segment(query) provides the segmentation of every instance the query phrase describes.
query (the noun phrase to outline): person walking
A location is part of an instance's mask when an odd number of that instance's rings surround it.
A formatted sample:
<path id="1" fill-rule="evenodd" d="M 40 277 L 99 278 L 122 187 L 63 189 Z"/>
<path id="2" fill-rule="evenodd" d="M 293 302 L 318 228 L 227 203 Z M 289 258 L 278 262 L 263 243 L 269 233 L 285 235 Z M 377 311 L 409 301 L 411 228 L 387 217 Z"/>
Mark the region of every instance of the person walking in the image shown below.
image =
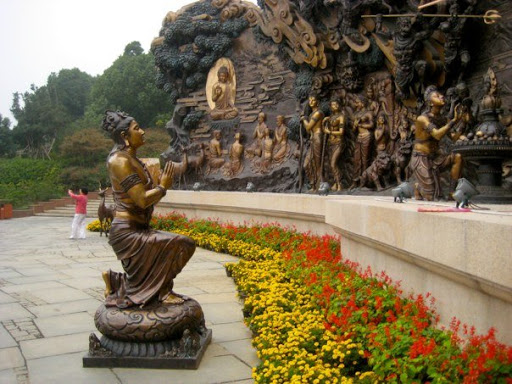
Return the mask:
<path id="1" fill-rule="evenodd" d="M 87 210 L 88 194 L 88 190 L 85 188 L 80 188 L 80 195 L 73 194 L 72 190 L 68 190 L 68 193 L 71 198 L 75 200 L 75 214 L 72 223 L 70 239 L 85 239 L 86 222 L 85 224 Z"/>

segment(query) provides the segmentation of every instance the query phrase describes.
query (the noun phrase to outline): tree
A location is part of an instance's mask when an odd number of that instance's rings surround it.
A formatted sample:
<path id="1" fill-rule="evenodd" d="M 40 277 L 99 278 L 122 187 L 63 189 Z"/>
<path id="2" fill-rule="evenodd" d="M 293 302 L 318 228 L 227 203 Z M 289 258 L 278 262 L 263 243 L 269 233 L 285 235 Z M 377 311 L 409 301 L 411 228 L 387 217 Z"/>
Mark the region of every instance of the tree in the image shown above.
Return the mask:
<path id="1" fill-rule="evenodd" d="M 64 168 L 61 175 L 63 182 L 73 186 L 84 186 L 93 189 L 98 188 L 98 183 L 107 184 L 108 178 L 105 161 L 113 145 L 112 140 L 106 137 L 98 126 L 97 128 L 92 128 L 82 129 L 66 137 L 59 149 L 62 157 Z"/>
<path id="2" fill-rule="evenodd" d="M 11 124 L 10 119 L 6 117 L 4 118 L 0 113 L 0 157 L 12 157 L 15 155 L 16 149 L 13 138 L 12 132 L 10 128 Z"/>
<path id="3" fill-rule="evenodd" d="M 48 78 L 47 85 L 38 88 L 32 84 L 30 91 L 22 94 L 15 92 L 11 110 L 18 123 L 13 132 L 14 140 L 18 146 L 26 155 L 36 158 L 50 158 L 50 154 L 56 143 L 58 144 L 69 128 L 72 121 L 83 115 L 87 101 L 94 78 L 87 74 L 76 69 L 63 69 L 58 74 L 52 73 Z"/>
<path id="4" fill-rule="evenodd" d="M 124 56 L 138 56 L 144 53 L 144 51 L 142 47 L 141 46 L 140 42 L 136 41 L 133 41 L 126 46 L 124 52 Z"/>
<path id="5" fill-rule="evenodd" d="M 169 97 L 155 86 L 156 69 L 152 55 L 142 53 L 136 54 L 141 43 L 133 42 L 126 46 L 124 55 L 120 56 L 95 82 L 91 91 L 91 102 L 86 113 L 90 116 L 102 115 L 106 109 L 123 110 L 131 115 L 144 127 L 154 124 L 158 116 L 171 110 Z"/>
<path id="6" fill-rule="evenodd" d="M 59 132 L 70 120 L 65 111 L 64 106 L 52 104 L 48 88 L 45 86 L 38 88 L 32 85 L 31 92 L 25 92 L 22 96 L 18 93 L 14 94 L 15 100 L 11 109 L 18 122 L 17 126 L 13 129 L 14 141 L 23 152 L 30 157 L 37 158 L 49 158 Z M 20 108 L 20 97 L 23 101 L 24 106 Z"/>
<path id="7" fill-rule="evenodd" d="M 90 167 L 104 162 L 113 144 L 111 140 L 104 136 L 100 128 L 90 128 L 80 130 L 67 137 L 60 147 L 60 151 L 64 158 L 67 165 L 75 165 L 83 167 Z"/>
<path id="8" fill-rule="evenodd" d="M 52 73 L 48 78 L 47 85 L 53 104 L 61 104 L 72 118 L 76 119 L 84 115 L 85 110 L 92 85 L 94 81 L 93 77 L 86 73 L 76 68 L 72 69 L 63 69 L 58 74 Z"/>
<path id="9" fill-rule="evenodd" d="M 163 152 L 168 148 L 170 139 L 169 135 L 165 129 L 159 128 L 150 128 L 145 131 L 146 140 L 144 145 L 139 149 L 138 153 L 138 157 L 145 158 L 147 157 L 158 158 L 162 152 Z"/>

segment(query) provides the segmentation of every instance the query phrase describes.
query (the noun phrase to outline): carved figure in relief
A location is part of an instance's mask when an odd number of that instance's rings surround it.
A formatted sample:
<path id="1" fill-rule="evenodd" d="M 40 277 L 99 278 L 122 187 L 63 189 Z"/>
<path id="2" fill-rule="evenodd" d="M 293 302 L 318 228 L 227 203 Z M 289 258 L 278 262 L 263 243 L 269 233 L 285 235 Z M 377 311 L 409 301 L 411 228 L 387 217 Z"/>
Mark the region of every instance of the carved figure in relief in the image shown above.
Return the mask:
<path id="1" fill-rule="evenodd" d="M 364 109 L 364 96 L 358 95 L 355 100 L 355 110 L 353 118 L 353 129 L 357 134 L 354 153 L 354 165 L 353 182 L 352 187 L 356 187 L 357 183 L 356 179 L 361 176 L 368 166 L 370 159 L 372 147 L 374 123 L 372 113 Z"/>
<path id="2" fill-rule="evenodd" d="M 214 109 L 209 113 L 213 120 L 230 120 L 238 116 L 238 110 L 234 104 L 234 96 L 236 91 L 234 88 L 230 79 L 230 74 L 228 68 L 225 66 L 221 66 L 217 72 L 218 80 L 212 87 L 212 100 L 215 105 Z"/>
<path id="3" fill-rule="evenodd" d="M 262 157 L 262 141 L 264 137 L 265 130 L 268 128 L 266 124 L 266 115 L 263 111 L 258 114 L 258 121 L 253 133 L 253 141 L 247 149 L 247 153 L 249 157 Z"/>
<path id="4" fill-rule="evenodd" d="M 345 142 L 344 138 L 345 130 L 346 118 L 341 106 L 339 99 L 333 99 L 330 103 L 331 115 L 323 119 L 323 131 L 326 136 L 327 134 L 327 154 L 329 161 L 329 165 L 335 181 L 331 189 L 334 191 L 341 191 L 343 187 L 341 179 L 342 176 L 340 167 L 338 163 L 345 146 Z"/>
<path id="5" fill-rule="evenodd" d="M 191 145 L 183 148 L 184 155 L 186 155 L 187 164 L 187 168 L 188 172 L 194 172 L 198 175 L 202 173 L 202 168 L 206 160 L 206 156 L 205 151 L 206 144 L 201 142 L 197 144 Z M 195 155 L 189 156 L 187 153 L 196 147 L 198 148 L 199 153 Z"/>
<path id="6" fill-rule="evenodd" d="M 304 168 L 311 187 L 311 192 L 316 192 L 319 188 L 322 177 L 322 161 L 323 139 L 323 134 L 322 125 L 324 114 L 319 108 L 319 101 L 316 95 L 310 95 L 308 101 L 309 107 L 311 108 L 311 112 L 308 117 L 302 116 L 300 121 L 306 131 L 310 136 L 309 148 L 304 161 Z"/>
<path id="7" fill-rule="evenodd" d="M 224 169 L 224 175 L 230 177 L 236 176 L 238 174 L 243 171 L 243 162 L 244 146 L 241 142 L 241 132 L 236 132 L 234 136 L 235 141 L 231 146 L 229 152 L 229 162 L 225 164 Z"/>
<path id="8" fill-rule="evenodd" d="M 389 74 L 377 83 L 377 90 L 379 106 L 379 112 L 385 113 L 387 120 L 389 124 L 391 142 L 390 144 L 392 147 L 397 136 L 394 118 L 395 107 L 394 82 Z"/>
<path id="9" fill-rule="evenodd" d="M 462 135 L 466 135 L 471 129 L 475 124 L 475 119 L 472 112 L 473 106 L 473 101 L 469 94 L 469 90 L 465 82 L 459 82 L 455 88 L 456 95 L 453 100 L 451 104 L 449 113 L 448 117 L 451 118 L 454 116 L 455 108 L 460 108 L 460 118 L 456 125 L 455 130 L 456 132 L 460 132 Z"/>
<path id="10" fill-rule="evenodd" d="M 377 117 L 377 121 L 375 127 L 374 135 L 376 147 L 377 152 L 385 152 L 387 149 L 390 136 L 389 128 L 386 116 L 384 113 L 380 113 Z"/>
<path id="11" fill-rule="evenodd" d="M 412 150 L 412 143 L 410 139 L 410 133 L 408 125 L 409 125 L 406 117 L 402 115 L 402 118 L 398 128 L 399 137 L 397 142 L 393 153 L 391 157 L 393 164 L 393 172 L 398 183 L 402 183 L 403 179 L 408 180 L 409 176 L 408 171 L 408 167 L 411 156 Z"/>
<path id="12" fill-rule="evenodd" d="M 444 46 L 444 67 L 448 81 L 449 82 L 455 80 L 460 81 L 463 77 L 470 60 L 469 50 L 462 43 L 465 26 L 467 19 L 463 17 L 456 17 L 461 14 L 459 5 L 457 0 L 453 0 L 449 2 L 449 13 L 453 16 L 439 24 L 439 28 L 444 34 L 445 39 Z M 471 14 L 475 6 L 471 5 L 464 10 L 463 14 Z"/>
<path id="13" fill-rule="evenodd" d="M 359 182 L 359 186 L 362 187 L 366 186 L 371 187 L 373 183 L 379 191 L 384 190 L 381 181 L 382 179 L 387 187 L 386 176 L 391 167 L 391 161 L 390 157 L 388 153 L 384 151 L 379 152 L 377 156 L 370 166 L 365 170 L 357 180 Z"/>
<path id="14" fill-rule="evenodd" d="M 262 157 L 260 163 L 260 173 L 266 173 L 270 171 L 272 164 L 273 151 L 274 145 L 274 141 L 270 133 L 270 129 L 267 127 L 264 131 L 264 136 L 262 142 Z"/>
<path id="15" fill-rule="evenodd" d="M 423 46 L 422 42 L 432 33 L 427 27 L 420 32 L 415 31 L 411 18 L 407 17 L 400 17 L 397 22 L 398 30 L 394 35 L 394 48 L 393 53 L 396 59 L 395 72 L 395 84 L 398 92 L 397 96 L 402 99 L 408 99 L 410 92 L 410 88 L 414 81 L 415 77 L 415 62 Z M 418 16 L 415 23 L 419 23 L 420 19 Z"/>
<path id="16" fill-rule="evenodd" d="M 290 151 L 290 145 L 288 141 L 288 128 L 285 123 L 285 119 L 283 115 L 278 115 L 276 118 L 276 122 L 277 126 L 274 133 L 274 140 L 275 144 L 274 146 L 273 161 L 276 163 L 281 163 L 288 155 Z"/>
<path id="17" fill-rule="evenodd" d="M 375 119 L 378 113 L 380 108 L 379 103 L 377 100 L 374 83 L 376 81 L 372 78 L 371 77 L 370 82 L 366 88 L 366 93 L 367 105 L 366 109 L 370 111 Z"/>
<path id="18" fill-rule="evenodd" d="M 387 181 L 386 177 L 391 167 L 391 158 L 387 150 L 389 138 L 389 130 L 385 114 L 382 112 L 378 115 L 374 133 L 374 137 L 377 151 L 377 155 L 372 163 L 363 173 L 360 177 L 359 182 L 361 187 L 366 186 L 371 186 L 371 182 L 375 185 L 378 191 L 383 189 L 381 181 L 382 179 L 387 187 Z"/>
<path id="19" fill-rule="evenodd" d="M 221 145 L 221 131 L 216 129 L 213 133 L 213 137 L 210 141 L 209 146 L 209 154 L 206 172 L 207 175 L 216 171 L 224 165 L 225 161 L 223 157 L 223 151 Z"/>
<path id="20" fill-rule="evenodd" d="M 411 171 L 416 179 L 415 188 L 415 198 L 419 200 L 425 199 L 430 200 L 438 199 L 441 195 L 440 173 L 446 169 L 450 169 L 451 184 L 451 188 L 455 188 L 455 183 L 460 177 L 462 169 L 462 159 L 460 154 L 449 153 L 444 153 L 439 147 L 439 143 L 442 138 L 447 135 L 452 141 L 456 141 L 460 137 L 460 133 L 453 131 L 454 127 L 460 119 L 460 109 L 456 107 L 454 117 L 447 122 L 447 119 L 441 115 L 441 111 L 445 103 L 444 97 L 434 86 L 430 86 L 426 89 L 424 98 L 427 104 L 427 111 L 418 117 L 415 122 L 415 137 L 413 151 L 410 166 Z"/>
<path id="21" fill-rule="evenodd" d="M 379 81 L 378 86 L 378 99 L 380 106 L 380 110 L 384 111 L 388 117 L 393 115 L 394 109 L 394 96 L 395 92 L 394 83 L 391 75 L 387 75 L 386 77 Z"/>

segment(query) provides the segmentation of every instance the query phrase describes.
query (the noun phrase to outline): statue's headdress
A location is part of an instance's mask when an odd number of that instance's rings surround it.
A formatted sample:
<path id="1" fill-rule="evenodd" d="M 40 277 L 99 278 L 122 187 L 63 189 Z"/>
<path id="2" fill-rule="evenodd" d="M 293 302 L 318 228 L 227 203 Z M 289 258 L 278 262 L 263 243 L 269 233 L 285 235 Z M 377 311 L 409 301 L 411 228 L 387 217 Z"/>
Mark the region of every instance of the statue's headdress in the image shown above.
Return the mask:
<path id="1" fill-rule="evenodd" d="M 124 140 L 120 133 L 126 132 L 134 118 L 130 116 L 124 112 L 107 110 L 103 119 L 102 124 L 102 129 L 109 133 L 109 134 L 116 144 L 123 146 L 124 144 Z"/>

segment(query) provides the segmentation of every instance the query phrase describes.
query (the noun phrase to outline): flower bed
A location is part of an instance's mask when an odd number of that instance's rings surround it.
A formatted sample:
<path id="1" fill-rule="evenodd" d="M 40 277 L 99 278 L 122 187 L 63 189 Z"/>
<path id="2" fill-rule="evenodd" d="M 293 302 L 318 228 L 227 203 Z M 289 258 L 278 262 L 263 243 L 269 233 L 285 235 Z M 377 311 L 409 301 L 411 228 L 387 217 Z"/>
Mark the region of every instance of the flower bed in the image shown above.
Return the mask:
<path id="1" fill-rule="evenodd" d="M 100 232 L 100 221 L 97 219 L 96 219 L 92 221 L 87 225 L 86 229 L 92 232 Z M 110 227 L 111 223 L 107 221 L 106 226 L 107 227 L 106 229 L 110 230 Z"/>
<path id="2" fill-rule="evenodd" d="M 341 256 L 338 238 L 331 236 L 315 236 L 272 224 L 249 227 L 220 223 L 214 220 L 188 220 L 182 215 L 174 214 L 154 218 L 151 223 L 154 228 L 188 235 L 196 241 L 198 246 L 218 252 L 225 252 L 241 258 L 240 262 L 227 264 L 225 269 L 233 276 L 244 303 L 245 322 L 253 332 L 253 344 L 262 363 L 253 369 L 253 378 L 259 383 L 512 383 L 512 348 L 496 341 L 493 328 L 485 335 L 476 335 L 473 328 L 462 325 L 454 319 L 449 330 L 438 327 L 433 298 L 427 296 L 404 297 L 399 286 L 383 273 L 376 275 Z"/>

